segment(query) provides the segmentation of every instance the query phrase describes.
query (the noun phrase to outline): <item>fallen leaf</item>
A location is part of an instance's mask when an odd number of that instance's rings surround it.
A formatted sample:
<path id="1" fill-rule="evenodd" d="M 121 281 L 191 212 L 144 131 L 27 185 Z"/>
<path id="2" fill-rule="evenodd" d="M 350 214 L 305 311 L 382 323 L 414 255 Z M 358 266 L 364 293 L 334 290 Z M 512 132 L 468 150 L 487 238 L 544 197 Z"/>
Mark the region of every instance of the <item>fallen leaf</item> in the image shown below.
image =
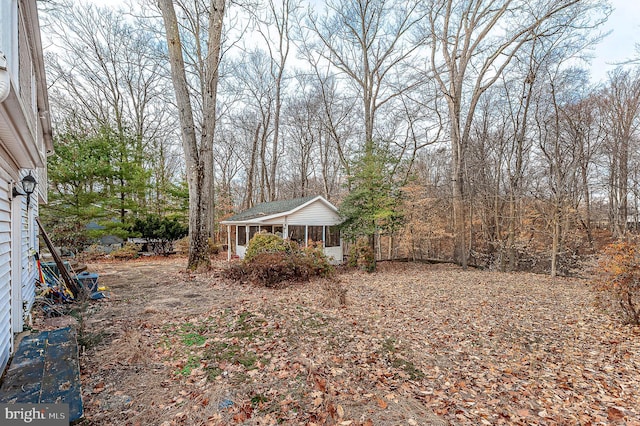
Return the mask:
<path id="1" fill-rule="evenodd" d="M 315 377 L 315 382 L 319 390 L 323 392 L 326 392 L 326 379 L 322 378 Z"/>
<path id="2" fill-rule="evenodd" d="M 104 382 L 100 382 L 94 386 L 93 393 L 96 394 L 97 394 L 103 391 L 105 387 L 105 383 Z"/>
<path id="3" fill-rule="evenodd" d="M 377 403 L 380 408 L 384 410 L 385 409 L 388 407 L 388 403 L 382 399 L 378 397 L 377 399 Z"/>
<path id="4" fill-rule="evenodd" d="M 607 410 L 607 414 L 608 420 L 613 421 L 617 421 L 624 420 L 624 413 L 620 410 L 614 407 L 609 407 Z"/>

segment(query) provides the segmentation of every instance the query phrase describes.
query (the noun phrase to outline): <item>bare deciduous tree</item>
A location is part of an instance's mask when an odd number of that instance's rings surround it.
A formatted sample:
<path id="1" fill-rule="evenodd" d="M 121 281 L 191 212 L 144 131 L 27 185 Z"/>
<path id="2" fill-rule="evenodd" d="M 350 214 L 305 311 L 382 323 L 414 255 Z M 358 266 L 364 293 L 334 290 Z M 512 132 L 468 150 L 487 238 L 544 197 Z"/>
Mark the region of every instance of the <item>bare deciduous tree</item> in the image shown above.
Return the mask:
<path id="1" fill-rule="evenodd" d="M 608 181 L 609 191 L 610 223 L 615 236 L 620 237 L 625 234 L 627 225 L 629 186 L 629 171 L 630 157 L 633 142 L 640 124 L 640 71 L 632 72 L 618 67 L 610 76 L 609 83 L 602 97 L 602 112 L 604 120 L 604 125 L 607 131 L 606 144 L 607 155 L 609 164 L 609 177 Z"/>
<path id="2" fill-rule="evenodd" d="M 483 93 L 497 81 L 516 55 L 526 43 L 536 37 L 546 37 L 565 27 L 592 6 L 576 0 L 538 2 L 532 5 L 529 1 L 476 0 L 468 1 L 449 0 L 429 2 L 427 10 L 428 25 L 424 30 L 424 35 L 430 50 L 431 70 L 445 98 L 448 108 L 450 148 L 451 152 L 451 176 L 455 241 L 454 259 L 463 267 L 467 267 L 468 248 L 467 226 L 468 222 L 466 208 L 468 201 L 464 182 L 466 158 L 475 111 Z"/>
<path id="3" fill-rule="evenodd" d="M 161 11 L 165 27 L 172 78 L 178 109 L 189 190 L 189 229 L 190 239 L 188 268 L 194 270 L 210 266 L 208 240 L 213 231 L 214 211 L 213 205 L 214 175 L 213 151 L 216 117 L 216 99 L 218 82 L 225 0 L 211 0 L 209 7 L 208 32 L 207 48 L 203 50 L 203 60 L 205 72 L 202 76 L 201 91 L 203 101 L 202 108 L 203 123 L 199 133 L 197 132 L 184 60 L 180 31 L 174 5 L 172 0 L 159 0 L 158 4 Z"/>
<path id="4" fill-rule="evenodd" d="M 354 85 L 355 92 L 362 103 L 364 138 L 364 152 L 372 152 L 374 147 L 374 131 L 376 124 L 376 114 L 382 106 L 398 96 L 417 83 L 408 75 L 404 75 L 402 79 L 395 80 L 398 84 L 389 84 L 395 73 L 401 73 L 403 67 L 418 47 L 410 38 L 410 32 L 421 18 L 416 12 L 417 2 L 386 0 L 349 0 L 345 1 L 328 1 L 328 13 L 321 17 L 312 14 L 309 25 L 320 41 L 315 47 L 315 53 L 329 62 Z"/>
<path id="5" fill-rule="evenodd" d="M 149 208 L 148 200 L 160 200 L 160 188 L 165 187 L 173 180 L 174 172 L 179 168 L 175 156 L 176 147 L 173 140 L 175 121 L 170 97 L 166 95 L 171 82 L 166 78 L 167 65 L 163 58 L 162 46 L 155 40 L 153 34 L 141 28 L 137 19 L 129 19 L 122 10 L 66 1 L 62 1 L 47 9 L 44 19 L 50 46 L 47 53 L 51 97 L 55 100 L 54 119 L 58 131 L 73 131 L 86 134 L 97 133 L 107 128 L 112 129 L 111 136 L 116 135 L 121 146 L 119 164 L 129 163 L 149 170 L 152 177 L 146 186 L 153 190 L 153 194 L 145 191 L 145 185 L 134 185 L 126 180 L 122 172 L 118 179 L 120 203 L 117 207 L 122 223 L 135 205 L 135 210 Z M 161 207 L 166 204 L 152 203 Z"/>

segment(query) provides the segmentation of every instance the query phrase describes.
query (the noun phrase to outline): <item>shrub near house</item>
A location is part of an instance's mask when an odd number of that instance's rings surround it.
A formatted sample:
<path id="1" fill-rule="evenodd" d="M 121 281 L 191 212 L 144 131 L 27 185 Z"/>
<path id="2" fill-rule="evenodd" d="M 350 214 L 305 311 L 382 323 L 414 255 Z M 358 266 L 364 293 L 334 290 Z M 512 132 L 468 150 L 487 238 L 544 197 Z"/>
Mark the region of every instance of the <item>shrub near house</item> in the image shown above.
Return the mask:
<path id="1" fill-rule="evenodd" d="M 310 242 L 307 247 L 301 248 L 296 242 L 284 239 L 276 235 L 267 233 L 258 233 L 250 240 L 245 257 L 241 265 L 237 265 L 232 268 L 234 277 L 247 276 L 251 282 L 269 287 L 273 287 L 285 281 L 292 281 L 307 280 L 313 276 L 329 276 L 334 270 L 323 251 L 322 244 L 314 244 Z"/>

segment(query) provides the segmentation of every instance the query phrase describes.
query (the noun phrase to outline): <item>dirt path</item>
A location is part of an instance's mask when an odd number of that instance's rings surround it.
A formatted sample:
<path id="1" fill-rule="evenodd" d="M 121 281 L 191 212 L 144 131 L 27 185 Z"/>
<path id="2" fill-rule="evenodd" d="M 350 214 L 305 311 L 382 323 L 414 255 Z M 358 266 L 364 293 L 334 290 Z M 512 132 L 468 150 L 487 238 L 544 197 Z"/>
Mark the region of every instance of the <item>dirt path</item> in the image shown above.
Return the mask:
<path id="1" fill-rule="evenodd" d="M 502 274 L 461 270 L 451 266 L 393 265 L 374 274 L 351 272 L 339 275 L 339 283 L 321 280 L 277 290 L 225 282 L 218 272 L 195 276 L 182 272 L 185 259 L 149 259 L 135 262 L 94 264 L 90 267 L 112 291 L 112 299 L 91 304 L 85 317 L 82 341 L 89 346 L 80 356 L 87 424 L 142 425 L 352 425 L 607 424 L 639 425 L 640 328 L 619 326 L 594 308 L 592 298 L 584 282 L 548 278 L 529 274 Z M 348 292 L 346 306 L 339 304 L 340 287 Z"/>

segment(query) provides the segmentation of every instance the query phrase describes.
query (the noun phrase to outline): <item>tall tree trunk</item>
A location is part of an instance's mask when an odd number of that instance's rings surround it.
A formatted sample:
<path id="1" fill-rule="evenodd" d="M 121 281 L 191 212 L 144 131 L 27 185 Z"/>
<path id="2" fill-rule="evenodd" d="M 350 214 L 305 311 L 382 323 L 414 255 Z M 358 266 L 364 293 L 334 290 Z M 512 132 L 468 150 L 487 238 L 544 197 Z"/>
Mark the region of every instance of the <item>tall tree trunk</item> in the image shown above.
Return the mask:
<path id="1" fill-rule="evenodd" d="M 258 152 L 258 145 L 260 133 L 261 124 L 259 122 L 254 134 L 251 152 L 249 169 L 248 170 L 247 185 L 246 196 L 244 206 L 245 210 L 246 209 L 253 207 L 253 195 L 255 175 L 256 163 L 256 159 Z"/>
<path id="2" fill-rule="evenodd" d="M 628 204 L 628 177 L 629 155 L 629 142 L 631 138 L 629 135 L 625 134 L 621 142 L 618 182 L 619 192 L 619 205 L 618 214 L 619 216 L 618 221 L 619 227 L 618 236 L 622 237 L 626 234 L 627 226 Z"/>
<path id="3" fill-rule="evenodd" d="M 537 70 L 533 69 L 535 43 L 532 43 L 530 58 L 531 63 L 529 70 L 529 74 L 525 80 L 523 90 L 524 105 L 520 105 L 522 109 L 522 121 L 517 123 L 519 127 L 516 137 L 515 156 L 515 168 L 510 172 L 509 208 L 508 245 L 507 243 L 509 271 L 513 271 L 516 269 L 517 257 L 517 251 L 515 245 L 517 228 L 516 224 L 518 220 L 517 215 L 517 202 L 520 196 L 520 185 L 524 170 L 524 147 L 530 106 L 533 96 L 533 85 L 537 75 Z"/>
<path id="4" fill-rule="evenodd" d="M 556 204 L 554 207 L 553 223 L 552 224 L 553 228 L 552 235 L 552 242 L 551 265 L 551 277 L 557 277 L 557 260 L 559 252 L 561 227 L 560 206 Z"/>
<path id="5" fill-rule="evenodd" d="M 451 153 L 452 157 L 451 166 L 451 173 L 453 204 L 453 220 L 454 242 L 454 249 L 453 258 L 463 269 L 467 268 L 468 259 L 467 252 L 466 229 L 465 198 L 464 187 L 464 151 L 463 142 L 459 130 L 459 124 L 452 120 L 451 129 Z"/>
<path id="6" fill-rule="evenodd" d="M 202 188 L 204 192 L 202 201 L 205 216 L 207 220 L 205 232 L 208 237 L 213 238 L 215 229 L 215 203 L 214 160 L 213 151 L 216 123 L 217 92 L 219 79 L 219 69 L 221 53 L 223 22 L 225 12 L 226 0 L 211 0 L 208 28 L 207 56 L 205 63 L 205 83 L 203 97 L 204 117 L 200 153 L 202 166 L 204 171 L 203 176 Z M 207 266 L 210 260 L 207 255 Z M 208 241 L 206 247 L 208 253 Z"/>
<path id="7" fill-rule="evenodd" d="M 185 156 L 187 179 L 189 190 L 189 231 L 190 239 L 188 269 L 201 270 L 210 266 L 208 239 L 213 229 L 213 139 L 215 128 L 215 104 L 217 88 L 221 33 L 225 5 L 224 0 L 212 0 L 209 24 L 209 47 L 206 68 L 204 102 L 204 116 L 209 123 L 203 129 L 200 145 L 198 142 L 186 75 L 182 47 L 176 15 L 172 0 L 159 0 L 158 4 L 162 14 L 165 26 L 171 72 L 178 110 L 181 128 L 182 143 Z"/>
<path id="8" fill-rule="evenodd" d="M 270 185 L 268 197 L 268 201 L 274 201 L 276 197 L 277 177 L 278 149 L 280 126 L 280 122 L 281 106 L 282 102 L 281 97 L 281 74 L 277 80 L 276 97 L 276 103 L 274 117 L 274 132 L 272 144 L 271 163 L 270 165 L 269 176 Z"/>
<path id="9" fill-rule="evenodd" d="M 269 179 L 268 175 L 267 166 L 266 150 L 267 142 L 268 122 L 266 122 L 262 133 L 260 149 L 261 164 L 260 175 L 260 203 L 267 201 L 269 190 Z"/>
<path id="10" fill-rule="evenodd" d="M 587 167 L 584 162 L 581 168 L 581 179 L 582 183 L 583 195 L 585 207 L 585 226 L 589 243 L 592 249 L 594 246 L 594 242 L 592 230 L 591 209 L 591 201 L 589 185 L 588 178 L 588 172 Z"/>

